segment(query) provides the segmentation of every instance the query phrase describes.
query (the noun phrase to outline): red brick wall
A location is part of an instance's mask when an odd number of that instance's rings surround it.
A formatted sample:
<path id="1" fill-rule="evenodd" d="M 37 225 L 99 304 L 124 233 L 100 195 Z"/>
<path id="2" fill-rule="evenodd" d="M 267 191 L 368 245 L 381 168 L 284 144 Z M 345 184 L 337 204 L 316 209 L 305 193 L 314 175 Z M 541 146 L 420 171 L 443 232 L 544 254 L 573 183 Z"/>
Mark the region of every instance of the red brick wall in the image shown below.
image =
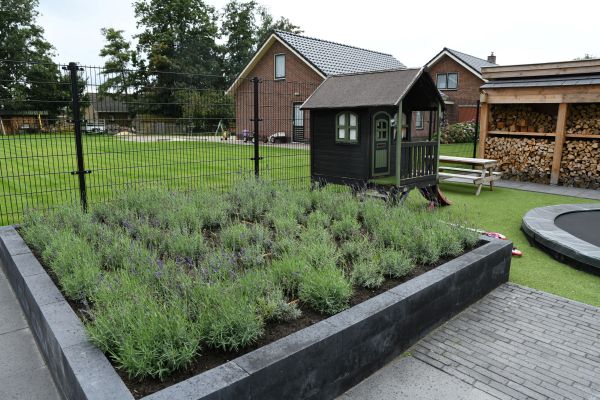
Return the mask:
<path id="1" fill-rule="evenodd" d="M 289 139 L 292 134 L 292 123 L 293 103 L 303 103 L 323 80 L 315 71 L 279 42 L 277 40 L 267 51 L 236 90 L 236 134 L 241 137 L 243 130 L 253 131 L 253 124 L 251 120 L 253 113 L 253 83 L 249 80 L 256 76 L 264 81 L 260 84 L 259 99 L 260 108 L 259 112 L 262 119 L 259 132 L 261 137 L 265 137 L 277 132 L 285 132 Z M 274 80 L 274 54 L 286 54 L 286 76 L 284 80 Z M 304 111 L 304 126 L 305 138 L 309 137 L 309 113 Z"/>
<path id="2" fill-rule="evenodd" d="M 439 73 L 449 73 L 458 72 L 458 89 L 454 90 L 441 90 L 455 104 L 446 106 L 446 116 L 449 123 L 453 123 L 467 121 L 474 119 L 475 112 L 474 108 L 470 110 L 463 106 L 470 106 L 475 107 L 480 93 L 479 87 L 484 83 L 483 80 L 476 76 L 471 70 L 467 69 L 445 54 L 433 65 L 428 69 L 435 82 Z"/>

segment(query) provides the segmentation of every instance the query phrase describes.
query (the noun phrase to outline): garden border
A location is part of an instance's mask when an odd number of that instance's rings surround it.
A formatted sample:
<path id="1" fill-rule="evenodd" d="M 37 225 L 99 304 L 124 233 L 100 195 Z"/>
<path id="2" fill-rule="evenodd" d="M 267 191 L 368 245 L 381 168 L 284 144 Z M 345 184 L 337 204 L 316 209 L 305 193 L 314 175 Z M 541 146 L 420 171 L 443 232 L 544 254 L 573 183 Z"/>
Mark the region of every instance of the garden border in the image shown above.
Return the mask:
<path id="1" fill-rule="evenodd" d="M 181 399 L 196 400 L 229 399 L 332 399 L 353 386 L 401 353 L 430 331 L 508 280 L 512 246 L 511 242 L 482 237 L 483 245 L 434 269 L 349 309 L 215 368 L 147 396 L 144 400 Z M 83 325 L 14 227 L 0 227 L 0 261 L 29 321 L 33 333 L 59 389 L 67 399 L 134 399 L 125 385 L 102 352 L 89 342 Z"/>
<path id="2" fill-rule="evenodd" d="M 600 251 L 598 247 L 581 239 L 562 229 L 555 224 L 555 220 L 561 215 L 576 212 L 600 210 L 600 204 L 594 203 L 587 204 L 565 204 L 541 207 L 535 208 L 527 212 L 523 218 L 521 227 L 528 238 L 532 240 L 557 259 L 564 262 L 564 259 L 572 260 L 577 264 L 591 267 L 600 268 Z"/>

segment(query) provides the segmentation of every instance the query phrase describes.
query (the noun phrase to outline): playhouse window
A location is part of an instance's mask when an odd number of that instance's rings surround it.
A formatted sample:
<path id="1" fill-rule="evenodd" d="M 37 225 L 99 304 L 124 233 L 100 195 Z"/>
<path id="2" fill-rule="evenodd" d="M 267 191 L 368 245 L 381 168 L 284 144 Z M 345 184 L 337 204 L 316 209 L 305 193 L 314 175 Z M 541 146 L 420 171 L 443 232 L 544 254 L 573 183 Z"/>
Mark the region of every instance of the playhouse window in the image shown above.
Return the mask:
<path id="1" fill-rule="evenodd" d="M 415 128 L 418 129 L 423 129 L 424 127 L 424 122 L 423 113 L 420 111 L 416 111 L 415 116 L 416 121 L 415 124 Z"/>
<path id="2" fill-rule="evenodd" d="M 358 119 L 356 114 L 349 112 L 343 112 L 338 114 L 336 118 L 336 142 L 341 143 L 358 143 Z"/>
<path id="3" fill-rule="evenodd" d="M 285 54 L 276 54 L 275 56 L 274 69 L 274 78 L 277 79 L 285 79 L 286 74 L 285 67 Z"/>

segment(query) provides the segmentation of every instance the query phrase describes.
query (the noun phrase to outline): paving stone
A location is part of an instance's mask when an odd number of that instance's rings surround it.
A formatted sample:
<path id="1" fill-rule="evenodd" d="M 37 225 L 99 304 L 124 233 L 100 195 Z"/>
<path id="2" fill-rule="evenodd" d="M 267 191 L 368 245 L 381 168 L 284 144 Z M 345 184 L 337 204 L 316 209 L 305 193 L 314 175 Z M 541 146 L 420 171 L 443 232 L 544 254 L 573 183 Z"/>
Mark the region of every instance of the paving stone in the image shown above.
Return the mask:
<path id="1" fill-rule="evenodd" d="M 0 358 L 0 377 L 4 377 L 12 375 L 25 371 L 39 368 L 45 366 L 44 361 L 36 346 L 35 342 L 29 328 L 26 328 L 0 335 L 0 347 L 2 356 Z"/>
<path id="2" fill-rule="evenodd" d="M 36 399 L 45 400 L 60 400 L 61 398 L 55 386 L 50 373 L 47 368 L 44 366 L 36 369 L 21 372 L 16 376 L 13 375 L 0 377 L 0 398 L 4 400 L 20 400 L 25 399 L 32 400 Z"/>
<path id="3" fill-rule="evenodd" d="M 421 360 L 441 370 L 498 398 L 517 399 L 557 399 L 600 398 L 600 331 L 594 327 L 600 326 L 600 309 L 539 291 L 513 284 L 505 284 L 415 345 L 415 356 L 435 350 L 435 355 L 423 356 Z M 442 357 L 452 363 L 441 363 L 433 357 Z"/>

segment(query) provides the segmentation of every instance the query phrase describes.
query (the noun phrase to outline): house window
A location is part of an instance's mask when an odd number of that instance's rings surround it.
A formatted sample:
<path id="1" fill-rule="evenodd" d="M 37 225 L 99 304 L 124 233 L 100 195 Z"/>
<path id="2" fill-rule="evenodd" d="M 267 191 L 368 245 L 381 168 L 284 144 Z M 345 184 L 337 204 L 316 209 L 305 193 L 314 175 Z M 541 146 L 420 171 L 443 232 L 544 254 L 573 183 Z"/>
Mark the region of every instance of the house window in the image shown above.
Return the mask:
<path id="1" fill-rule="evenodd" d="M 356 114 L 349 112 L 342 112 L 336 116 L 336 143 L 348 143 L 353 144 L 358 143 L 358 118 Z"/>
<path id="2" fill-rule="evenodd" d="M 458 73 L 445 73 L 443 74 L 437 74 L 437 88 L 442 90 L 449 89 L 458 89 Z"/>
<path id="3" fill-rule="evenodd" d="M 423 113 L 420 111 L 416 111 L 415 116 L 415 128 L 418 129 L 423 129 L 424 127 Z"/>
<path id="4" fill-rule="evenodd" d="M 286 74 L 285 69 L 285 54 L 277 54 L 275 55 L 274 70 L 274 78 L 277 79 L 285 79 Z"/>

